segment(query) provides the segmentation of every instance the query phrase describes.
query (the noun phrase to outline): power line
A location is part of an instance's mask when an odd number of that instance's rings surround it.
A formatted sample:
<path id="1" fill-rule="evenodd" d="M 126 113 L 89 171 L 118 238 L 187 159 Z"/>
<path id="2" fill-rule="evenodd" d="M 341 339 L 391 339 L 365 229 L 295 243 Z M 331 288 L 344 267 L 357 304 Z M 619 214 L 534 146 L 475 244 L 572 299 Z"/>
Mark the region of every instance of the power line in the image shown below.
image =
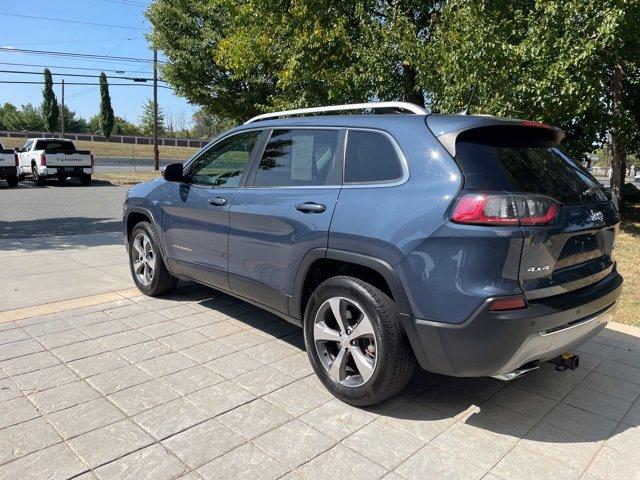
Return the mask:
<path id="1" fill-rule="evenodd" d="M 14 81 L 0 80 L 0 84 L 25 84 L 40 85 L 44 85 L 44 81 Z M 150 87 L 154 86 L 150 84 L 140 83 L 110 83 L 108 87 L 115 86 L 129 86 Z M 77 82 L 65 82 L 65 85 L 74 85 L 95 86 L 99 86 L 99 83 Z M 158 88 L 163 88 L 173 90 L 172 87 L 162 85 L 158 85 Z M 61 85 L 62 82 L 52 82 L 52 84 L 57 85 Z"/>
<path id="2" fill-rule="evenodd" d="M 100 75 L 72 74 L 74 73 L 57 73 L 51 72 L 51 75 L 56 76 L 82 77 L 87 78 L 100 78 Z M 131 77 L 113 76 L 107 78 L 113 79 L 117 79 L 130 80 L 138 82 L 150 81 L 154 78 L 140 77 Z M 19 74 L 38 75 L 42 75 L 43 72 L 24 71 L 10 70 L 0 70 L 0 73 Z M 158 81 L 167 82 L 159 78 Z"/>
<path id="3" fill-rule="evenodd" d="M 107 2 L 112 3 L 116 3 L 133 6 L 139 6 L 148 7 L 151 5 L 150 4 L 132 1 L 120 0 L 104 0 Z"/>
<path id="4" fill-rule="evenodd" d="M 76 44 L 97 43 L 118 42 L 138 40 L 144 39 L 144 37 L 130 37 L 126 38 L 93 40 L 76 40 L 54 41 L 39 42 L 15 43 L 11 43 L 12 46 L 25 46 L 42 45 L 65 44 Z"/>
<path id="5" fill-rule="evenodd" d="M 71 58 L 77 58 L 100 59 L 122 62 L 153 63 L 153 60 L 144 58 L 134 57 L 106 56 L 108 55 L 89 54 L 70 52 L 49 51 L 41 50 L 21 49 L 9 47 L 0 47 L 0 51 L 4 52 L 28 54 L 49 56 Z"/>
<path id="6" fill-rule="evenodd" d="M 55 21 L 67 23 L 79 24 L 112 28 L 126 29 L 135 30 L 147 31 L 149 29 L 130 26 L 117 25 L 111 24 L 105 24 L 90 22 L 79 21 L 75 20 L 55 18 L 45 17 L 26 15 L 7 13 L 0 13 L 0 15 L 4 16 L 8 16 L 22 18 L 51 21 Z"/>
<path id="7" fill-rule="evenodd" d="M 107 69 L 95 68 L 83 67 L 61 66 L 56 66 L 48 64 L 36 64 L 20 63 L 4 62 L 0 62 L 0 65 L 22 66 L 29 67 L 53 68 L 60 69 L 83 70 L 111 72 L 123 74 L 126 73 L 142 73 L 150 75 L 152 74 L 152 72 L 143 70 L 123 70 Z"/>

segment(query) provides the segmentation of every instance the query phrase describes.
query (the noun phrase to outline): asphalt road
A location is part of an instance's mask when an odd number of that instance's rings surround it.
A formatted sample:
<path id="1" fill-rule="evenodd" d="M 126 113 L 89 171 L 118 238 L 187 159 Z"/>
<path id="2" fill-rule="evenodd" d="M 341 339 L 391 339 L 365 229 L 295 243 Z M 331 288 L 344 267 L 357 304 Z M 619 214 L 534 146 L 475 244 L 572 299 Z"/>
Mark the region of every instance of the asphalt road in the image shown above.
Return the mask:
<path id="1" fill-rule="evenodd" d="M 122 206 L 128 187 L 95 185 L 83 187 L 72 181 L 64 186 L 57 186 L 55 180 L 48 182 L 46 187 L 36 187 L 29 181 L 21 182 L 17 188 L 7 188 L 4 182 L 0 180 L 0 239 L 62 235 L 74 235 L 92 233 L 121 231 Z"/>

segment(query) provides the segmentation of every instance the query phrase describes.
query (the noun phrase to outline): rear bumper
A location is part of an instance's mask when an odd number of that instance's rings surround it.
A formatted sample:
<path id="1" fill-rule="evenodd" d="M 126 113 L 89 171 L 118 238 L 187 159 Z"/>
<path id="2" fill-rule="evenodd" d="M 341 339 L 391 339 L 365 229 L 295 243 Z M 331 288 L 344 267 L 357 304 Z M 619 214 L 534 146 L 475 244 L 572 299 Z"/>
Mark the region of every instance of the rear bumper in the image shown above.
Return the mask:
<path id="1" fill-rule="evenodd" d="M 67 176 L 78 176 L 82 174 L 93 174 L 93 167 L 84 167 L 86 166 L 78 167 L 62 167 L 48 166 L 42 167 L 42 165 L 39 169 L 39 174 L 42 176 L 57 176 L 63 174 Z"/>
<path id="2" fill-rule="evenodd" d="M 542 299 L 531 301 L 528 308 L 503 312 L 489 312 L 489 298 L 464 324 L 449 324 L 408 317 L 404 319 L 406 331 L 419 363 L 426 370 L 447 375 L 469 377 L 504 375 L 529 362 L 548 360 L 572 349 L 598 334 L 612 318 L 616 303 L 621 293 L 622 277 L 614 270 L 609 276 L 597 283 L 577 291 Z"/>
<path id="3" fill-rule="evenodd" d="M 0 166 L 0 177 L 15 176 L 19 175 L 18 174 L 17 167 L 13 166 Z"/>

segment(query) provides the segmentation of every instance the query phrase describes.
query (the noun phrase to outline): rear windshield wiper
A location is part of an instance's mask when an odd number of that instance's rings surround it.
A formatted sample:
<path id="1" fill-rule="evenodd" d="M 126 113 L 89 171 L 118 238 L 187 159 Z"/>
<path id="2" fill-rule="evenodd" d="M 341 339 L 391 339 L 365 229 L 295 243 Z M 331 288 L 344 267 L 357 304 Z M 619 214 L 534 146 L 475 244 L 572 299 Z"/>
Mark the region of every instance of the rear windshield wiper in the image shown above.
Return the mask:
<path id="1" fill-rule="evenodd" d="M 595 185 L 589 188 L 583 192 L 583 195 L 589 195 L 595 192 L 604 188 L 604 185 L 600 183 L 597 185 Z"/>

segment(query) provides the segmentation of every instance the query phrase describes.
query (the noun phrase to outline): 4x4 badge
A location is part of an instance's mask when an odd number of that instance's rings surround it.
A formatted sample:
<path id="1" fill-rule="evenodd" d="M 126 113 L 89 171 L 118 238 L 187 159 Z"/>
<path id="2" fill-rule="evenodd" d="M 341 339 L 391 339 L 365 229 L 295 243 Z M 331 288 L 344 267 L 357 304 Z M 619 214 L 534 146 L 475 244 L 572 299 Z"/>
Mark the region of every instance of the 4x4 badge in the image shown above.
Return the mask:
<path id="1" fill-rule="evenodd" d="M 593 222 L 602 221 L 604 220 L 604 216 L 603 213 L 604 212 L 591 210 L 589 216 L 589 220 Z"/>
<path id="2" fill-rule="evenodd" d="M 527 272 L 537 272 L 546 271 L 550 269 L 550 267 L 549 265 L 545 265 L 543 266 L 533 266 L 526 269 Z"/>

